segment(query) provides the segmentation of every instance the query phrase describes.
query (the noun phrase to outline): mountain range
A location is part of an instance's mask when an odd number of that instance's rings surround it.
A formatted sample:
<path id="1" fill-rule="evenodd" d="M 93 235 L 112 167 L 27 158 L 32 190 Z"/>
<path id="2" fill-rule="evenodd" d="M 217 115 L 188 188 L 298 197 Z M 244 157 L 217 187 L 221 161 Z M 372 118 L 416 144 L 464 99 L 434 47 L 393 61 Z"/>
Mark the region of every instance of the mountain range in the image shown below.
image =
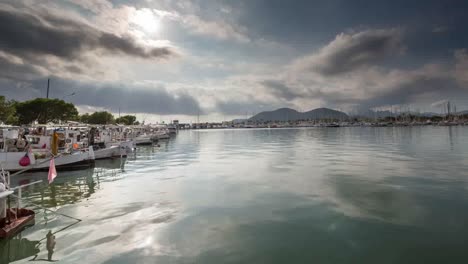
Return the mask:
<path id="1" fill-rule="evenodd" d="M 258 121 L 262 122 L 269 121 L 285 121 L 308 120 L 331 119 L 345 120 L 351 117 L 356 118 L 383 118 L 387 117 L 398 116 L 399 114 L 388 111 L 374 111 L 370 109 L 362 110 L 357 113 L 353 114 L 349 116 L 343 112 L 327 108 L 319 108 L 315 109 L 305 112 L 299 112 L 293 109 L 289 108 L 282 108 L 271 111 L 267 111 L 261 112 L 253 116 L 248 119 L 250 121 Z M 441 114 L 430 112 L 419 113 L 415 112 L 410 112 L 412 115 L 419 116 L 431 117 L 436 116 L 442 116 Z M 455 113 L 456 115 L 467 114 L 468 111 L 462 111 Z M 243 119 L 239 119 L 238 122 L 244 122 L 248 120 Z"/>
<path id="2" fill-rule="evenodd" d="M 287 121 L 306 120 L 329 119 L 346 119 L 349 117 L 346 113 L 327 108 L 318 108 L 310 111 L 304 112 L 299 112 L 293 109 L 289 108 L 281 108 L 276 110 L 261 112 L 248 119 L 251 121 Z"/>

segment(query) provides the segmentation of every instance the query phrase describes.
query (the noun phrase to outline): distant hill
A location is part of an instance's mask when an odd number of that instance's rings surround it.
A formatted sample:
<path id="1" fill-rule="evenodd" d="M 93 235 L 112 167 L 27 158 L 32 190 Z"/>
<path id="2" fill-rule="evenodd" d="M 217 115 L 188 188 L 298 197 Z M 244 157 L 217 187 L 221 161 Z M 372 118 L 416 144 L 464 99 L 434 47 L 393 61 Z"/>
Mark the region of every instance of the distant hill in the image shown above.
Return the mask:
<path id="1" fill-rule="evenodd" d="M 268 111 L 262 112 L 250 118 L 249 120 L 254 121 L 288 121 L 305 120 L 309 119 L 313 120 L 322 119 L 347 119 L 348 115 L 342 112 L 326 108 L 319 108 L 306 112 L 299 112 L 293 109 L 287 108 L 282 108 L 272 111 Z"/>
<path id="2" fill-rule="evenodd" d="M 349 117 L 346 113 L 339 111 L 327 108 L 319 108 L 303 113 L 302 114 L 302 119 L 346 119 Z"/>

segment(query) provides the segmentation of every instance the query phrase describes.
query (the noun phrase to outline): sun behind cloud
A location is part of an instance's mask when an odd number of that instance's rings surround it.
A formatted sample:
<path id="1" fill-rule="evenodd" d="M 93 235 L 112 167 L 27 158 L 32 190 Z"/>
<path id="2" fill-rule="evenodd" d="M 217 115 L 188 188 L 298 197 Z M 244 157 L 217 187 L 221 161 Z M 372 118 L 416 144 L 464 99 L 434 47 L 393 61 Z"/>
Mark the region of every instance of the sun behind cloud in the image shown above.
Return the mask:
<path id="1" fill-rule="evenodd" d="M 142 8 L 144 9 L 140 9 L 136 10 L 130 18 L 130 23 L 134 25 L 140 29 L 141 30 L 148 34 L 153 34 L 157 33 L 160 29 L 161 25 L 161 22 L 159 18 L 151 9 L 147 8 Z"/>

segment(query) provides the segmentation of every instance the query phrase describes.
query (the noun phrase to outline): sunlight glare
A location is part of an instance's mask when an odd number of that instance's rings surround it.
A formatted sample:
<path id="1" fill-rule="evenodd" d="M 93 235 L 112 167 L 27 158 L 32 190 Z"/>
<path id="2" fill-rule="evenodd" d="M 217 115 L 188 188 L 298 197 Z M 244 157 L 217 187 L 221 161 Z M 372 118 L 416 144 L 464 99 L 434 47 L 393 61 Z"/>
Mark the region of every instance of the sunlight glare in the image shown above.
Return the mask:
<path id="1" fill-rule="evenodd" d="M 160 26 L 160 22 L 158 17 L 154 14 L 152 10 L 147 8 L 143 8 L 145 9 L 140 9 L 135 11 L 134 15 L 131 18 L 130 22 L 135 25 L 140 29 L 147 33 L 154 33 L 158 31 Z"/>

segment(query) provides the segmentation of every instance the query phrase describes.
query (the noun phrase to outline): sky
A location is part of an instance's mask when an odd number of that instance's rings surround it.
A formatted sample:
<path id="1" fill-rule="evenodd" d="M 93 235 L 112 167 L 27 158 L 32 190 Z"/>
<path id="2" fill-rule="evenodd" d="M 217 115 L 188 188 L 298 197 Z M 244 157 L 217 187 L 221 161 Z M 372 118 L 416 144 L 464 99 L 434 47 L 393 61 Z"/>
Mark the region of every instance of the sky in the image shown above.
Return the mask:
<path id="1" fill-rule="evenodd" d="M 305 111 L 320 107 L 327 107 L 351 113 L 363 109 L 406 109 L 423 112 L 439 112 L 448 100 L 460 110 L 468 110 L 468 1 L 451 1 L 313 0 L 238 0 L 135 0 L 0 0 L 0 93 L 9 99 L 22 100 L 46 96 L 47 78 L 51 82 L 50 97 L 62 99 L 75 104 L 81 113 L 104 110 L 124 114 L 135 114 L 141 121 L 156 122 L 178 119 L 184 122 L 217 121 L 249 116 L 259 112 L 284 107 Z"/>

